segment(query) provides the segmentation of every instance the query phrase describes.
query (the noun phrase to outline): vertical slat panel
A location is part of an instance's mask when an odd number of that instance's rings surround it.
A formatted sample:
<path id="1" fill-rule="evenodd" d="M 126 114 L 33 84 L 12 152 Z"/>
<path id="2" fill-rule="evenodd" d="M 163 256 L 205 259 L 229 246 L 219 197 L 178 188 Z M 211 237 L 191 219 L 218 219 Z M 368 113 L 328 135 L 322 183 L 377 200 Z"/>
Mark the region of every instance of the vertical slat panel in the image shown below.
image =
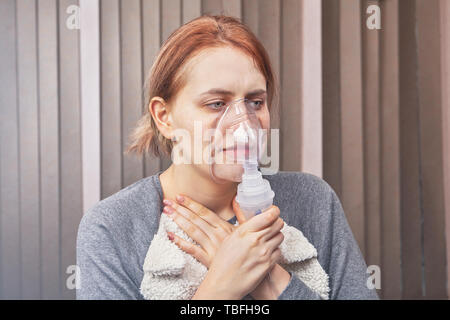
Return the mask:
<path id="1" fill-rule="evenodd" d="M 2 299 L 20 299 L 21 295 L 20 271 L 21 267 L 20 250 L 20 203 L 19 192 L 20 188 L 19 181 L 19 126 L 17 96 L 16 44 L 16 2 L 12 0 L 0 1 L 0 43 L 5 44 L 0 51 L 0 109 L 0 135 L 0 188 L 1 194 L 0 198 L 1 212 L 0 255 L 1 287 L 0 293 Z"/>
<path id="2" fill-rule="evenodd" d="M 162 41 L 165 42 L 172 32 L 176 30 L 179 26 L 180 27 L 182 15 L 181 10 L 181 4 L 180 0 L 167 0 L 162 2 L 162 18 L 163 16 L 162 24 L 162 28 L 161 33 Z M 170 156 L 161 156 L 161 170 L 165 170 L 169 167 L 171 163 Z"/>
<path id="3" fill-rule="evenodd" d="M 182 0 L 182 6 L 183 10 L 182 15 L 182 23 L 186 23 L 201 15 L 202 10 L 201 6 L 203 1 L 199 0 Z"/>
<path id="4" fill-rule="evenodd" d="M 129 136 L 142 114 L 142 61 L 141 38 L 141 8 L 139 0 L 121 0 L 121 61 L 122 83 L 122 136 L 123 150 L 125 150 L 129 143 Z M 143 177 L 143 158 L 133 155 L 124 155 L 123 162 L 123 186 L 127 186 L 137 181 Z"/>
<path id="5" fill-rule="evenodd" d="M 362 68 L 363 78 L 363 115 L 364 167 L 364 180 L 365 192 L 364 196 L 366 223 L 365 235 L 366 243 L 366 261 L 368 265 L 374 265 L 381 266 L 381 253 L 380 206 L 380 123 L 379 115 L 380 91 L 379 83 L 380 85 L 380 31 L 366 28 L 363 22 L 362 33 Z M 368 6 L 374 4 L 379 6 L 379 1 L 364 1 L 361 10 L 362 17 L 367 17 L 366 10 Z"/>
<path id="6" fill-rule="evenodd" d="M 202 0 L 202 13 L 205 14 L 215 15 L 224 13 L 223 12 L 223 4 L 222 0 Z"/>
<path id="7" fill-rule="evenodd" d="M 323 172 L 322 165 L 322 86 L 322 65 L 321 48 L 322 44 L 321 35 L 321 20 L 322 16 L 321 5 L 321 0 L 309 1 L 311 0 L 302 0 L 302 15 L 300 18 L 302 22 L 302 100 L 302 166 L 301 171 L 306 172 L 322 177 Z"/>
<path id="8" fill-rule="evenodd" d="M 364 184 L 363 169 L 362 120 L 362 90 L 361 67 L 361 30 L 360 3 L 356 1 L 340 1 L 340 59 L 341 71 L 340 75 L 341 93 L 342 165 L 342 180 L 343 178 L 341 201 L 344 209 L 355 237 L 363 254 L 365 255 L 364 224 Z"/>
<path id="9" fill-rule="evenodd" d="M 162 42 L 166 41 L 170 34 L 174 31 L 180 26 L 181 20 L 181 4 L 180 0 L 168 0 L 166 1 L 162 1 L 161 6 L 162 4 L 162 28 L 161 32 Z"/>
<path id="10" fill-rule="evenodd" d="M 424 223 L 423 228 L 425 272 L 425 293 L 427 299 L 435 299 L 445 297 L 447 290 L 445 281 L 446 273 L 445 262 L 445 228 L 442 151 L 442 122 L 441 87 L 440 42 L 439 13 L 439 0 L 426 1 L 418 0 L 416 13 L 417 17 L 418 60 L 419 69 L 418 84 L 420 104 L 420 140 L 423 201 Z"/>
<path id="11" fill-rule="evenodd" d="M 36 17 L 36 1 L 17 0 L 17 61 L 19 120 L 20 180 L 20 199 L 21 249 L 22 299 L 40 299 L 40 294 L 40 246 L 39 177 L 39 117 L 38 95 L 37 35 L 36 28 L 37 24 Z"/>
<path id="12" fill-rule="evenodd" d="M 244 1 L 248 4 L 243 3 L 244 21 L 247 25 L 252 24 L 253 19 L 257 26 L 249 26 L 256 34 L 268 53 L 271 62 L 276 84 L 278 86 L 278 90 L 281 91 L 280 82 L 281 81 L 280 74 L 281 69 L 280 65 L 281 61 L 281 4 L 279 0 L 261 0 L 263 1 L 254 2 Z M 277 101 L 274 100 L 270 112 L 271 128 L 280 129 L 280 108 L 281 104 L 277 105 Z M 272 149 L 272 143 L 280 143 L 280 141 L 273 141 L 269 139 L 267 147 L 268 151 Z M 278 94 L 280 100 L 280 91 Z"/>
<path id="13" fill-rule="evenodd" d="M 332 0 L 324 0 L 322 3 L 322 43 L 323 63 L 322 67 L 323 73 L 323 177 L 340 197 L 342 194 L 342 154 L 341 123 L 340 119 L 341 115 L 340 82 L 340 48 L 339 44 L 340 38 L 340 17 L 339 2 Z"/>
<path id="14" fill-rule="evenodd" d="M 255 10 L 255 13 L 247 12 L 251 15 L 244 17 L 247 19 L 251 19 L 252 14 L 256 15 L 261 18 L 259 20 L 259 25 L 256 29 L 258 38 L 262 43 L 269 54 L 272 65 L 273 72 L 277 82 L 281 81 L 280 80 L 281 45 L 280 29 L 281 25 L 280 16 L 281 18 L 281 5 L 279 0 L 263 0 L 258 2 L 258 10 Z M 280 110 L 273 109 L 271 112 L 271 128 L 280 128 Z"/>
<path id="15" fill-rule="evenodd" d="M 102 0 L 100 4 L 101 38 L 101 105 L 101 184 L 101 197 L 104 198 L 120 190 L 122 186 L 122 148 L 121 144 L 122 140 L 121 121 L 121 85 L 120 36 L 120 23 L 119 0 Z"/>
<path id="16" fill-rule="evenodd" d="M 281 150 L 280 160 L 281 166 L 281 170 L 290 171 L 301 171 L 301 143 L 302 139 L 301 128 L 301 94 L 301 78 L 302 74 L 301 63 L 302 59 L 301 48 L 301 2 L 296 0 L 282 1 L 282 54 L 281 77 L 281 85 L 282 89 L 281 100 L 280 130 Z"/>
<path id="17" fill-rule="evenodd" d="M 82 192 L 81 143 L 81 123 L 80 88 L 79 83 L 80 79 L 79 60 L 79 30 L 66 28 L 67 8 L 71 5 L 79 5 L 77 0 L 60 0 L 59 5 L 59 46 L 60 70 L 59 76 L 60 84 L 60 156 L 61 174 L 60 178 L 61 198 L 61 215 L 60 226 L 61 238 L 62 298 L 72 299 L 75 295 L 74 290 L 66 288 L 67 270 L 68 266 L 76 264 L 76 241 L 77 229 L 82 216 Z"/>
<path id="18" fill-rule="evenodd" d="M 260 0 L 242 0 L 242 17 L 243 21 L 252 31 L 254 33 L 257 35 L 259 34 L 259 26 L 258 21 L 259 13 L 258 13 Z M 275 2 L 276 0 L 275 1 L 271 1 L 271 2 Z M 281 3 L 280 6 L 281 8 Z"/>
<path id="19" fill-rule="evenodd" d="M 381 219 L 382 241 L 382 271 L 383 297 L 389 299 L 399 299 L 401 295 L 400 225 L 400 186 L 399 121 L 399 78 L 398 41 L 399 37 L 398 22 L 399 9 L 397 0 L 382 2 L 381 11 L 383 15 L 383 22 L 381 61 L 382 65 L 381 74 L 381 112 L 380 116 L 381 126 L 381 166 L 382 170 L 381 183 L 382 215 Z"/>
<path id="20" fill-rule="evenodd" d="M 441 63 L 442 70 L 441 74 L 442 78 L 441 89 L 442 87 L 443 133 L 443 150 L 444 154 L 443 158 L 445 183 L 444 187 L 445 205 L 446 236 L 446 245 L 447 249 L 446 253 L 447 259 L 447 296 L 450 297 L 450 213 L 450 3 L 445 0 L 440 0 L 440 10 L 441 48 Z"/>
<path id="21" fill-rule="evenodd" d="M 81 105 L 82 109 L 81 113 L 82 137 L 82 171 L 83 193 L 83 212 L 86 212 L 100 200 L 101 185 L 100 134 L 100 23 L 99 0 L 80 0 L 80 16 L 84 18 L 80 22 L 80 50 L 81 60 L 80 64 L 81 72 Z"/>
<path id="22" fill-rule="evenodd" d="M 399 42 L 400 112 L 400 141 L 401 195 L 401 227 L 402 299 L 422 299 L 422 284 L 423 280 L 422 267 L 422 252 L 421 203 L 419 167 L 419 121 L 418 117 L 419 105 L 417 87 L 417 57 L 415 29 L 416 21 L 415 2 L 411 2 L 408 6 L 403 6 L 399 14 Z"/>
<path id="23" fill-rule="evenodd" d="M 241 0 L 222 0 L 222 5 L 225 16 L 226 15 L 232 16 L 237 18 L 241 18 L 242 16 L 242 5 Z"/>
<path id="24" fill-rule="evenodd" d="M 40 156 L 41 216 L 41 290 L 43 299 L 54 299 L 59 298 L 60 274 L 60 265 L 59 252 L 60 248 L 59 235 L 59 210 L 60 202 L 59 179 L 59 145 L 58 122 L 59 117 L 58 98 L 58 73 L 57 4 L 56 0 L 40 0 L 38 4 L 39 60 L 39 82 Z"/>
<path id="25" fill-rule="evenodd" d="M 142 16 L 144 17 L 142 23 L 143 40 L 142 44 L 143 48 L 143 60 L 144 64 L 143 68 L 144 76 L 143 81 L 145 82 L 148 78 L 151 67 L 159 51 L 161 40 L 161 22 L 160 15 L 161 9 L 159 0 L 144 0 L 142 8 L 143 12 Z M 160 159 L 146 154 L 144 159 L 145 172 L 145 176 L 153 175 L 160 170 Z M 143 112 L 149 107 L 147 106 L 143 106 Z M 190 2 L 199 3 L 199 0 L 195 1 L 188 1 Z M 144 96 L 148 93 L 144 92 Z M 187 10 L 190 10 L 188 6 Z M 191 16 L 189 13 L 189 19 Z"/>

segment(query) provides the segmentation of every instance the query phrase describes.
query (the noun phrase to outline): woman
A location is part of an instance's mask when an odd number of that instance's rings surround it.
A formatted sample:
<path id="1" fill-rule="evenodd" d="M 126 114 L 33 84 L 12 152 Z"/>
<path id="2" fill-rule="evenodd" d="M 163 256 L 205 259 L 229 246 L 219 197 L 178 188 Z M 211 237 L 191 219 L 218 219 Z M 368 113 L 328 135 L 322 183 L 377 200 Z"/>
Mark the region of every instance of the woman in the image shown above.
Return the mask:
<path id="1" fill-rule="evenodd" d="M 280 245 L 284 239 L 281 229 L 285 223 L 300 230 L 316 249 L 318 261 L 329 277 L 330 299 L 378 299 L 376 292 L 367 288 L 366 265 L 347 222 L 338 197 L 326 182 L 310 174 L 281 172 L 267 177 L 275 193 L 274 206 L 246 222 L 235 200 L 237 182 L 216 180 L 209 163 L 174 163 L 165 171 L 138 181 L 97 204 L 84 215 L 79 228 L 77 244 L 77 262 L 80 269 L 80 288 L 77 292 L 78 299 L 143 299 L 140 288 L 143 277 L 142 268 L 148 249 L 158 229 L 162 212 L 166 214 L 195 241 L 195 245 L 169 232 L 168 237 L 175 245 L 207 267 L 207 273 L 192 299 L 318 299 L 322 298 L 297 276 L 280 266 Z M 135 130 L 130 150 L 140 154 L 149 150 L 158 155 L 171 153 L 177 144 L 177 129 L 194 135 L 196 121 L 200 121 L 202 133 L 216 125 L 217 113 L 232 102 L 244 98 L 251 103 L 261 128 L 268 129 L 270 124 L 270 111 L 275 103 L 276 87 L 270 62 L 266 51 L 249 29 L 234 18 L 222 16 L 202 16 L 184 25 L 174 32 L 164 44 L 151 70 L 147 83 L 146 111 Z"/>

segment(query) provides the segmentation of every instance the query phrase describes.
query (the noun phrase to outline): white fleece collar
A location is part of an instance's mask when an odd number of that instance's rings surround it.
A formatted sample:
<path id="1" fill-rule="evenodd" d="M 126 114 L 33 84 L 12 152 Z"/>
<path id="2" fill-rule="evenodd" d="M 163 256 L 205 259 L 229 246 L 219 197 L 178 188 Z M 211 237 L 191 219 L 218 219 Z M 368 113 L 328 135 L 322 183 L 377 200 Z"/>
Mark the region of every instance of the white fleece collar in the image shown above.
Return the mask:
<path id="1" fill-rule="evenodd" d="M 140 289 L 145 299 L 152 300 L 164 299 L 169 300 L 188 300 L 192 298 L 207 272 L 207 268 L 193 257 L 183 251 L 167 237 L 167 230 L 190 242 L 195 243 L 174 221 L 164 214 L 161 215 L 159 228 L 150 245 L 143 266 L 144 275 Z M 280 265 L 297 276 L 311 289 L 316 292 L 324 299 L 328 299 L 328 276 L 317 261 L 317 249 L 306 239 L 301 231 L 285 223 L 282 231 L 284 239 L 280 246 L 281 256 Z"/>

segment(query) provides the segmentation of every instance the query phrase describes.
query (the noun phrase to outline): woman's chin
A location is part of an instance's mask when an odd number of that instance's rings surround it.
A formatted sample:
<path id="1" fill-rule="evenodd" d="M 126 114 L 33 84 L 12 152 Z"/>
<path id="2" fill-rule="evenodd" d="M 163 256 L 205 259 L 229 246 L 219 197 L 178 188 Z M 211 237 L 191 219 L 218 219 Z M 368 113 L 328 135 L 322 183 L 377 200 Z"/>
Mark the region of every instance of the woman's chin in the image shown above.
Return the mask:
<path id="1" fill-rule="evenodd" d="M 244 170 L 241 164 L 214 164 L 212 169 L 214 177 L 220 180 L 228 181 L 233 182 L 241 182 Z"/>

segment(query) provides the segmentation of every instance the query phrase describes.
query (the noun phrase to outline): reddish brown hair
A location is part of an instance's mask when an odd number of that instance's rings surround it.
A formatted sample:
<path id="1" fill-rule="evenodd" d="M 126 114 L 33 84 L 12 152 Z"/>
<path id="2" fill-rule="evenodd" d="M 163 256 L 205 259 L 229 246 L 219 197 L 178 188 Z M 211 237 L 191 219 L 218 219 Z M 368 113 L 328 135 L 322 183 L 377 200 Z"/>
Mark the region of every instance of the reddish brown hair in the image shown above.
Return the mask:
<path id="1" fill-rule="evenodd" d="M 274 98 L 278 96 L 274 76 L 268 54 L 261 43 L 248 27 L 235 18 L 222 15 L 203 15 L 183 25 L 172 33 L 162 46 L 153 64 L 145 83 L 145 94 L 144 115 L 139 121 L 131 136 L 131 143 L 127 151 L 142 154 L 149 151 L 156 156 L 161 156 L 164 152 L 169 156 L 172 149 L 172 141 L 164 137 L 159 131 L 148 109 L 149 103 L 153 97 L 161 97 L 167 102 L 171 101 L 185 84 L 186 76 L 183 68 L 188 60 L 204 49 L 218 47 L 231 46 L 241 50 L 252 58 L 255 64 L 266 79 L 268 108 L 273 109 Z"/>

